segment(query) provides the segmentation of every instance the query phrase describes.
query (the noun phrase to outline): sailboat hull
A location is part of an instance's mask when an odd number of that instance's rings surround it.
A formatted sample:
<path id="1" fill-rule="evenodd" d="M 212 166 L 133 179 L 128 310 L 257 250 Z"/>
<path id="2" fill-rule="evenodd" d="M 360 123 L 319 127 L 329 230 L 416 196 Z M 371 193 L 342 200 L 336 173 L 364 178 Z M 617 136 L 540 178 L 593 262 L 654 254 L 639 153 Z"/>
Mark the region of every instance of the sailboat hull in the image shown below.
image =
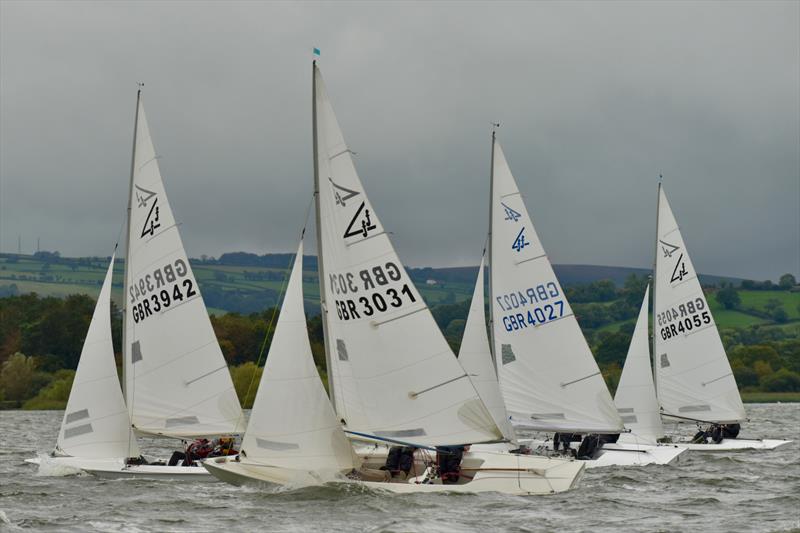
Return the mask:
<path id="1" fill-rule="evenodd" d="M 382 482 L 354 480 L 331 476 L 321 476 L 316 473 L 285 469 L 262 464 L 248 463 L 246 459 L 238 461 L 228 458 L 217 458 L 204 463 L 204 467 L 218 479 L 235 485 L 266 484 L 298 486 L 322 484 L 328 482 L 336 483 L 359 484 L 373 489 L 399 493 L 414 493 L 459 492 L 468 493 L 495 492 L 518 495 L 537 495 L 564 492 L 575 488 L 579 483 L 585 468 L 583 462 L 536 456 L 515 455 L 506 453 L 480 452 L 467 452 L 462 461 L 462 479 L 457 484 L 422 483 L 423 476 L 403 481 Z"/>
<path id="2" fill-rule="evenodd" d="M 24 460 L 26 463 L 38 465 L 41 469 L 45 468 L 65 474 L 70 473 L 76 474 L 84 472 L 105 478 L 157 478 L 180 479 L 201 479 L 208 481 L 213 479 L 201 465 L 187 467 L 181 466 L 153 465 L 126 465 L 123 458 L 101 458 L 97 459 L 74 457 L 54 457 L 44 456 Z"/>
<path id="3" fill-rule="evenodd" d="M 617 466 L 634 466 L 667 465 L 676 463 L 688 449 L 684 444 L 660 444 L 656 445 L 648 444 L 616 442 L 604 444 L 595 454 L 594 458 L 579 461 L 586 464 L 586 468 L 590 469 Z M 553 453 L 552 440 L 544 440 L 533 439 L 520 441 L 538 452 L 546 454 Z M 577 451 L 580 443 L 572 443 L 571 448 Z"/>
<path id="4" fill-rule="evenodd" d="M 713 443 L 699 444 L 688 442 L 678 442 L 677 444 L 690 450 L 714 452 L 742 450 L 773 450 L 789 444 L 794 441 L 790 440 L 768 439 L 740 439 L 724 439 L 719 443 Z"/>

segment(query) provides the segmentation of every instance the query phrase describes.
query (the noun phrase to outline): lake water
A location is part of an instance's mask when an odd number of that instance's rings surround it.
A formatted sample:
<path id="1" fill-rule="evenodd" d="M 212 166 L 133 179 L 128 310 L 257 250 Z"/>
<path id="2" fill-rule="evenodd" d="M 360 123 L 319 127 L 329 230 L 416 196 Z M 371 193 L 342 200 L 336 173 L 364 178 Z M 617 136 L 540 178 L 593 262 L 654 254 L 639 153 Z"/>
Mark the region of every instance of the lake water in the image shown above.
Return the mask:
<path id="1" fill-rule="evenodd" d="M 625 531 L 800 531 L 800 404 L 752 404 L 746 406 L 751 421 L 744 426 L 741 437 L 779 437 L 796 439 L 793 444 L 772 452 L 734 452 L 722 454 L 687 452 L 676 466 L 612 468 L 587 471 L 579 489 L 559 495 L 519 497 L 496 494 L 470 495 L 393 495 L 356 487 L 318 487 L 278 491 L 236 487 L 218 482 L 185 482 L 138 480 L 105 480 L 86 475 L 60 475 L 56 472 L 43 473 L 22 460 L 52 450 L 63 412 L 0 411 L 0 530 L 75 531 L 186 531 L 201 532 L 240 531 L 418 531 L 422 532 L 467 531 Z M 143 451 L 169 453 L 169 442 L 149 440 Z"/>

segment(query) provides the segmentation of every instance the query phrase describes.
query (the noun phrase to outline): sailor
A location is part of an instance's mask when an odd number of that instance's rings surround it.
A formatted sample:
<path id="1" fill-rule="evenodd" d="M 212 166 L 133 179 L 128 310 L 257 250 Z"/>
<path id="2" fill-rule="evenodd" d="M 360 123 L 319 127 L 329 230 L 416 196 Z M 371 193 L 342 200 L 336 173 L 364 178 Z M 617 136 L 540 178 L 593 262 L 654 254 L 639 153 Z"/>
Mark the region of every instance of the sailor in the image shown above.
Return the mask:
<path id="1" fill-rule="evenodd" d="M 414 447 L 398 446 L 392 446 L 389 450 L 385 464 L 379 468 L 388 472 L 391 478 L 395 478 L 403 480 L 407 479 L 408 475 L 414 464 Z"/>
<path id="2" fill-rule="evenodd" d="M 736 423 L 732 424 L 726 424 L 722 426 L 722 434 L 723 438 L 731 439 L 735 439 L 738 435 L 740 431 L 740 424 Z"/>
<path id="3" fill-rule="evenodd" d="M 469 450 L 469 446 L 443 446 L 438 448 L 437 455 L 437 460 L 439 468 L 439 474 L 443 484 L 454 484 L 459 481 L 461 474 L 461 463 L 464 453 Z"/>

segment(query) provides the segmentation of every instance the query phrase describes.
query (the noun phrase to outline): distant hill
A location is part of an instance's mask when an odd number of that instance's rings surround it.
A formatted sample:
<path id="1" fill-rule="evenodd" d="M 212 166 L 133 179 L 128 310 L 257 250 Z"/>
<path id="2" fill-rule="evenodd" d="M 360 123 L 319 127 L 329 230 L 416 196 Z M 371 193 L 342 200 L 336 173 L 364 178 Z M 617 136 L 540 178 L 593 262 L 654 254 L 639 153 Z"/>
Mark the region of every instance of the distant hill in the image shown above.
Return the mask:
<path id="1" fill-rule="evenodd" d="M 215 313 L 230 312 L 250 313 L 259 311 L 278 303 L 293 254 L 271 254 L 259 255 L 245 252 L 225 253 L 218 258 L 190 259 L 207 306 Z M 44 296 L 63 296 L 80 293 L 97 297 L 107 265 L 108 257 L 88 257 L 76 258 L 62 257 L 56 252 L 40 252 L 33 255 L 0 254 L 0 296 L 35 292 Z M 408 272 L 429 305 L 456 303 L 471 298 L 478 266 L 437 268 L 429 267 L 408 268 Z M 646 276 L 650 274 L 649 269 L 587 265 L 554 265 L 556 275 L 565 287 L 609 279 L 620 287 L 628 275 Z M 309 302 L 318 300 L 317 256 L 304 256 L 304 291 Z M 701 282 L 712 285 L 724 281 L 739 285 L 740 279 L 728 277 L 701 275 Z M 124 260 L 118 260 L 115 266 L 114 286 L 121 289 Z M 114 291 L 115 299 L 120 297 L 120 291 Z"/>

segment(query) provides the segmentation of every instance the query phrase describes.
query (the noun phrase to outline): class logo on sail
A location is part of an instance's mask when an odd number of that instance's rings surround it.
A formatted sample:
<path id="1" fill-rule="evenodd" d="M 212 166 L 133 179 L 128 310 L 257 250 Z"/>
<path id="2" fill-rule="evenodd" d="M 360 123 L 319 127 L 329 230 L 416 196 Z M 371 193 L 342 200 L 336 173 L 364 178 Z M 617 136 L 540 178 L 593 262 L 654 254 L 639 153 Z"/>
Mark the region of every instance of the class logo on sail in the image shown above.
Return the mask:
<path id="1" fill-rule="evenodd" d="M 502 207 L 503 207 L 505 212 L 505 216 L 504 220 L 508 221 L 517 222 L 521 218 L 521 214 L 502 202 L 501 203 Z"/>
<path id="2" fill-rule="evenodd" d="M 153 236 L 156 229 L 160 227 L 158 200 L 156 192 L 145 189 L 137 185 L 135 186 L 137 203 L 139 208 L 147 208 L 149 204 L 149 210 L 139 238 L 143 238 L 148 235 Z M 151 199 L 153 203 L 150 205 Z"/>
<path id="3" fill-rule="evenodd" d="M 345 239 L 356 236 L 361 236 L 365 239 L 369 234 L 369 232 L 378 228 L 371 219 L 370 210 L 366 208 L 366 202 L 362 201 L 347 227 L 343 236 Z M 337 184 L 330 178 L 329 179 L 333 188 L 333 192 L 336 205 L 346 207 L 347 201 L 359 195 L 360 192 L 352 190 Z"/>
<path id="4" fill-rule="evenodd" d="M 677 261 L 675 265 L 670 279 L 670 283 L 673 283 L 677 281 L 683 281 L 684 277 L 688 275 L 688 271 L 683 260 L 683 253 L 680 253 Z M 664 258 L 671 258 L 680 248 L 679 246 L 660 240 L 659 240 L 662 250 Z"/>
<path id="5" fill-rule="evenodd" d="M 519 232 L 513 244 L 512 245 L 512 249 L 516 250 L 517 252 L 521 252 L 526 246 L 530 245 L 530 242 L 526 240 L 524 233 L 526 227 L 522 227 Z"/>

